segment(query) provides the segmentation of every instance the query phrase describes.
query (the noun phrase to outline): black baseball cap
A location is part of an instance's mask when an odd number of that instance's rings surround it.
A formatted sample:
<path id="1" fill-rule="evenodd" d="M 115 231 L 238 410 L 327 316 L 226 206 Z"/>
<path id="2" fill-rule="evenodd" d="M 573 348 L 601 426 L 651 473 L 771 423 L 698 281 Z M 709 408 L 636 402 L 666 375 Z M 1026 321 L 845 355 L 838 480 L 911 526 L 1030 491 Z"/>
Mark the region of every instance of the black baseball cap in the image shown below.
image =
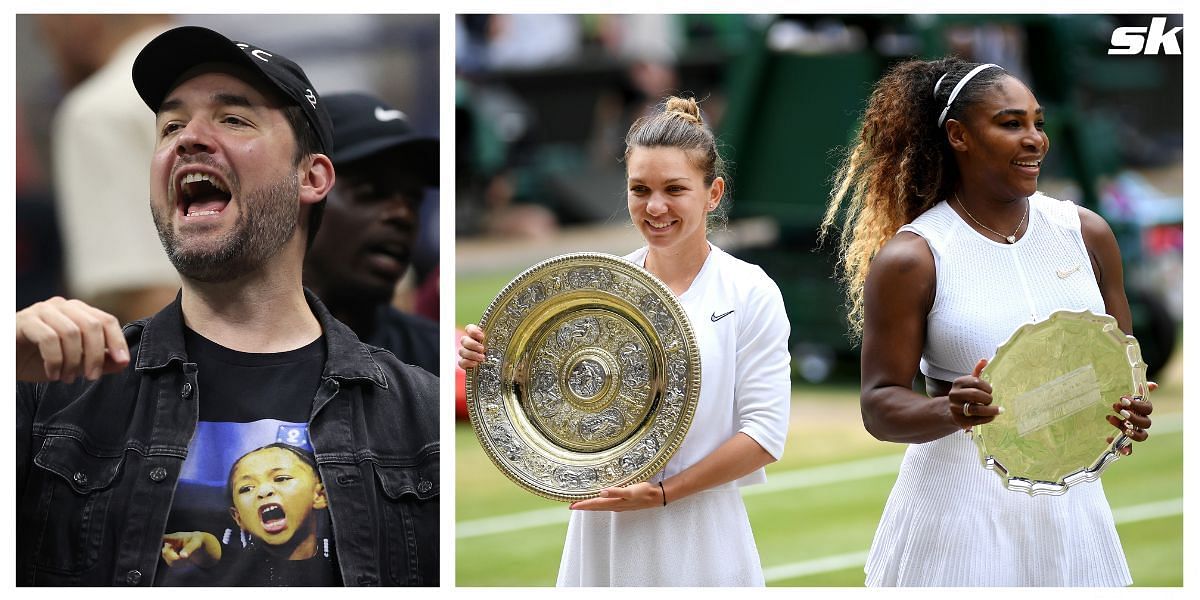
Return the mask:
<path id="1" fill-rule="evenodd" d="M 437 185 L 439 172 L 439 142 L 437 138 L 421 135 L 415 132 L 407 116 L 390 104 L 372 95 L 363 93 L 339 93 L 326 95 L 324 102 L 333 123 L 333 141 L 329 155 L 335 166 L 355 161 L 384 151 L 401 150 L 412 157 L 413 165 L 428 185 Z"/>
<path id="2" fill-rule="evenodd" d="M 194 26 L 183 26 L 166 31 L 149 42 L 138 55 L 132 69 L 133 82 L 139 94 L 152 111 L 157 112 L 168 94 L 188 70 L 205 63 L 228 63 L 243 66 L 262 75 L 264 80 L 293 104 L 301 108 L 320 141 L 323 152 L 328 152 L 332 138 L 332 123 L 323 102 L 300 66 L 280 54 L 243 42 L 236 42 L 210 29 Z"/>

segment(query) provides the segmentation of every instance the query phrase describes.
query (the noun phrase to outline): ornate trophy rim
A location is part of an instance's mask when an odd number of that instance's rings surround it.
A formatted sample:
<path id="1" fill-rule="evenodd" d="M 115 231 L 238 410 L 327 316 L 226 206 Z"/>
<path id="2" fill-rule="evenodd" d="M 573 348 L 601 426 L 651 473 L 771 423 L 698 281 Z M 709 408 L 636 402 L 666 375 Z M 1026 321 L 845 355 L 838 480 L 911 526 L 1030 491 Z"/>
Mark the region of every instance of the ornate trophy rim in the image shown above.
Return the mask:
<path id="1" fill-rule="evenodd" d="M 1103 449 L 1094 461 L 1063 476 L 1060 481 L 1047 481 L 1012 474 L 1000 460 L 990 454 L 986 446 L 988 432 L 994 427 L 991 423 L 975 427 L 971 432 L 971 437 L 977 448 L 982 465 L 998 475 L 1006 489 L 1025 493 L 1031 496 L 1046 495 L 1056 496 L 1064 494 L 1073 486 L 1098 480 L 1105 469 L 1121 457 L 1121 450 L 1133 443 L 1124 433 L 1116 433 L 1112 442 Z M 994 370 L 995 359 L 1004 351 L 1015 346 L 1026 336 L 1057 321 L 1070 320 L 1089 321 L 1096 324 L 1104 337 L 1111 341 L 1117 349 L 1123 349 L 1129 364 L 1131 378 L 1130 385 L 1130 395 L 1144 395 L 1147 388 L 1146 366 L 1141 357 L 1140 347 L 1136 338 L 1121 331 L 1115 318 L 1106 314 L 1097 314 L 1087 310 L 1059 310 L 1051 314 L 1047 319 L 1033 323 L 1026 323 L 1016 329 L 1005 342 L 998 346 L 993 358 L 981 373 L 981 378 L 990 383 Z"/>
<path id="2" fill-rule="evenodd" d="M 486 431 L 480 406 L 479 367 L 466 370 L 466 388 L 468 415 L 477 440 L 491 461 L 508 479 L 536 495 L 553 500 L 572 501 L 596 497 L 602 488 L 623 486 L 642 481 L 664 467 L 679 447 L 690 428 L 699 399 L 701 376 L 699 349 L 688 317 L 672 291 L 656 277 L 641 267 L 623 258 L 609 254 L 590 252 L 578 252 L 560 255 L 541 261 L 525 270 L 508 283 L 491 301 L 480 320 L 479 325 L 491 339 L 498 312 L 520 291 L 540 275 L 569 268 L 572 263 L 602 268 L 611 272 L 618 270 L 646 288 L 663 304 L 677 326 L 683 343 L 687 370 L 680 414 L 665 444 L 657 448 L 652 459 L 632 473 L 612 483 L 584 492 L 572 492 L 521 477 L 500 455 L 499 451 Z M 539 446 L 548 446 L 573 456 L 598 457 L 609 454 L 594 465 L 584 463 L 571 465 L 588 468 L 601 466 L 617 456 L 612 449 L 594 453 L 564 446 L 547 437 L 538 437 L 531 426 L 523 427 L 505 410 L 506 421 L 517 436 L 528 435 L 538 438 L 528 445 L 536 451 Z M 616 444 L 616 448 L 630 448 L 643 436 L 647 436 L 653 428 L 642 424 L 625 439 Z M 563 314 L 546 315 L 544 310 L 534 317 L 530 314 L 523 315 L 516 329 L 531 327 L 530 322 L 548 323 Z M 513 387 L 500 368 L 501 390 L 495 394 L 507 408 L 517 408 L 524 404 L 520 399 L 511 402 L 505 398 L 504 387 Z M 653 405 L 644 422 L 655 420 L 665 404 L 660 397 Z M 632 302 L 613 297 L 611 301 L 633 311 L 639 310 Z M 587 297 L 579 292 L 569 292 L 562 296 Z M 521 423 L 530 419 L 526 414 L 518 414 Z M 639 316 L 649 323 L 649 318 L 639 311 Z M 659 380 L 665 380 L 667 374 L 659 372 Z M 569 306 L 566 311 L 577 309 Z M 660 349 L 658 355 L 666 354 Z"/>

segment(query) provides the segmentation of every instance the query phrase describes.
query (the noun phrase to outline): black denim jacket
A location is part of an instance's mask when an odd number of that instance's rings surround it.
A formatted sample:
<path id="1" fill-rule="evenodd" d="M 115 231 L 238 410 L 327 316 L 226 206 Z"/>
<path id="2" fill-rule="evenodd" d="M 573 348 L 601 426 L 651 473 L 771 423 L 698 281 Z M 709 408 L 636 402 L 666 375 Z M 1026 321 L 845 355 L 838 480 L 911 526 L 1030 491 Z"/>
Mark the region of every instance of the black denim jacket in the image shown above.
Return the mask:
<path id="1" fill-rule="evenodd" d="M 198 419 L 197 364 L 189 363 L 185 352 L 182 315 L 179 298 L 154 317 L 123 328 L 131 352 L 131 367 L 95 382 L 17 384 L 17 585 L 152 585 L 160 557 L 162 539 L 179 473 Z M 315 295 L 305 292 L 328 343 L 326 363 L 309 417 L 309 433 L 327 494 L 341 576 L 347 585 L 438 585 L 439 465 L 437 378 L 418 368 L 401 363 L 390 352 L 362 344 L 350 329 L 332 317 Z"/>

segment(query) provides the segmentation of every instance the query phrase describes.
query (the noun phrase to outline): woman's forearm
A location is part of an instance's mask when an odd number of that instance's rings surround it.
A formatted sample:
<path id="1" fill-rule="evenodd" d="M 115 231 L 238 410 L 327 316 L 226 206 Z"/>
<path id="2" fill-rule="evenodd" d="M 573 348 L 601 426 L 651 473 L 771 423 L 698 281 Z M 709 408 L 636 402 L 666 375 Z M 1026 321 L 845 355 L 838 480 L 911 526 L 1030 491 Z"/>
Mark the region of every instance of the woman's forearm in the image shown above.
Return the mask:
<path id="1" fill-rule="evenodd" d="M 715 450 L 697 463 L 664 481 L 663 486 L 668 504 L 691 495 L 743 477 L 774 461 L 774 457 L 749 435 L 739 432 L 724 442 Z"/>
<path id="2" fill-rule="evenodd" d="M 864 391 L 861 398 L 861 407 L 864 426 L 873 437 L 882 441 L 901 443 L 922 443 L 942 438 L 960 429 L 949 413 L 949 404 L 946 396 L 929 397 L 902 386 L 887 386 Z"/>

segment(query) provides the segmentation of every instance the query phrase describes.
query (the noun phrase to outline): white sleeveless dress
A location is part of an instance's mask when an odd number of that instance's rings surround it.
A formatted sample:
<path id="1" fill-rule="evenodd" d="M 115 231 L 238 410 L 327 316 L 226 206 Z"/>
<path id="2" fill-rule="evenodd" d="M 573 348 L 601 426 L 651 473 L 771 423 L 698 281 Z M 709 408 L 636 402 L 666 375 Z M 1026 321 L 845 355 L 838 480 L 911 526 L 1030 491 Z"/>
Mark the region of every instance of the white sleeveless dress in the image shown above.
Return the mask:
<path id="1" fill-rule="evenodd" d="M 884 509 L 865 567 L 867 586 L 1123 586 L 1132 582 L 1101 482 L 1083 484 L 1060 496 L 1036 496 L 1005 490 L 995 474 L 981 467 L 976 449 L 966 433 L 958 432 L 937 440 L 908 446 L 897 480 Z M 1076 205 L 1037 194 L 1030 198 L 1028 231 L 1015 245 L 997 243 L 976 232 L 944 201 L 902 228 L 926 239 L 936 262 L 936 298 L 928 317 L 927 336 L 920 367 L 923 374 L 946 382 L 970 373 L 978 359 L 990 357 L 1020 324 L 1042 320 L 1057 309 L 1090 310 L 1101 315 L 1105 307 L 1083 239 Z"/>
<path id="2" fill-rule="evenodd" d="M 783 454 L 790 411 L 790 357 L 787 344 L 790 330 L 779 288 L 761 269 L 711 246 L 710 254 L 689 289 L 678 297 L 694 329 L 702 363 L 700 399 L 687 436 L 662 472 L 649 479 L 654 483 L 676 474 L 698 462 L 735 434 L 744 432 L 777 459 Z M 557 580 L 558 586 L 763 586 L 764 580 L 757 549 L 738 487 L 765 482 L 765 471 L 760 469 L 742 478 L 675 501 L 668 498 L 668 506 L 626 512 L 572 511 Z M 644 266 L 646 248 L 624 258 Z"/>

